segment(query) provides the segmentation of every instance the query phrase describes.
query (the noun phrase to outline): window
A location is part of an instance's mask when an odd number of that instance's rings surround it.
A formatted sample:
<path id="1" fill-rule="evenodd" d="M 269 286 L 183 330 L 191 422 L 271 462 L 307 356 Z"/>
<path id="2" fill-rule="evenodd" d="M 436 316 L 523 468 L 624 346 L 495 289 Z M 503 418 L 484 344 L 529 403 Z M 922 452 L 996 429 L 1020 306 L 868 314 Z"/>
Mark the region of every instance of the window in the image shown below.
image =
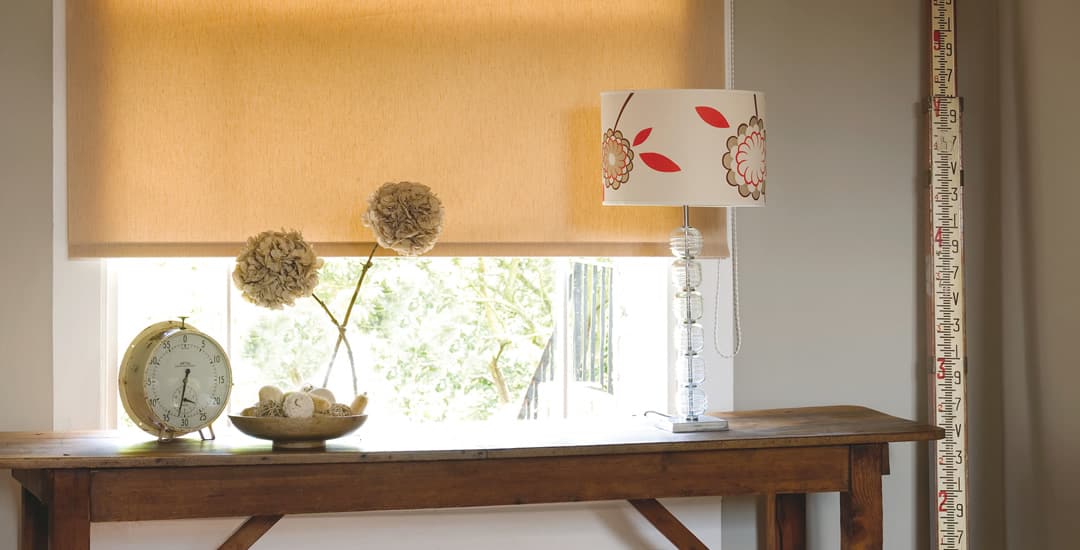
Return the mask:
<path id="1" fill-rule="evenodd" d="M 665 255 L 667 231 L 681 220 L 676 209 L 603 208 L 587 189 L 598 163 L 596 93 L 625 86 L 720 87 L 724 73 L 724 14 L 720 3 L 642 1 L 552 6 L 540 1 L 521 6 L 489 1 L 462 11 L 451 3 L 393 2 L 385 6 L 340 6 L 314 10 L 303 4 L 236 9 L 230 2 L 204 2 L 178 9 L 149 9 L 137 2 L 115 2 L 107 9 L 70 3 L 60 21 L 56 120 L 69 122 L 59 129 L 55 189 L 57 229 L 56 287 L 85 289 L 103 278 L 74 257 L 227 255 L 265 220 L 303 229 L 329 253 L 352 254 L 366 246 L 353 231 L 357 199 L 388 178 L 410 178 L 432 185 L 461 223 L 441 240 L 438 254 Z M 110 293 L 97 305 L 98 293 L 71 291 L 83 299 L 63 301 L 54 327 L 57 427 L 97 427 L 96 406 L 85 397 L 86 382 L 96 383 L 94 394 L 114 401 L 108 418 L 115 419 L 115 368 L 134 331 L 151 322 L 190 313 L 194 325 L 224 340 L 235 363 L 238 384 L 246 380 L 245 370 L 291 380 L 321 369 L 333 344 L 326 341 L 329 324 L 309 302 L 283 316 L 255 309 L 237 299 L 228 278 L 229 260 L 108 260 Z M 612 269 L 610 298 L 588 278 L 574 279 L 570 260 L 552 260 L 551 346 L 520 352 L 524 380 L 463 384 L 468 389 L 508 393 L 502 410 L 478 404 L 446 406 L 419 390 L 409 405 L 428 407 L 431 418 L 474 415 L 542 417 L 666 407 L 670 381 L 665 370 L 668 308 L 664 281 L 668 260 L 643 258 L 581 262 L 594 272 Z M 357 344 L 373 346 L 356 359 L 362 382 L 391 384 L 374 374 L 395 372 L 457 392 L 461 382 L 425 378 L 418 369 L 392 369 L 381 361 L 405 350 L 364 331 L 372 326 L 349 328 Z M 710 209 L 694 217 L 723 257 L 723 211 Z M 253 334 L 274 338 L 272 344 L 306 351 L 259 356 L 249 344 Z M 591 288 L 577 305 L 608 304 L 574 318 L 573 288 Z M 352 390 L 345 363 L 338 361 L 331 382 Z M 372 386 L 373 408 L 406 405 L 379 401 L 387 393 Z M 448 258 L 402 270 L 437 272 Z M 159 201 L 180 189 L 199 200 Z M 247 400 L 253 389 L 236 386 L 234 405 Z M 431 336 L 417 313 L 411 328 L 425 338 Z M 136 103 L 155 104 L 150 110 L 101 108 Z M 456 307 L 466 300 L 447 294 L 436 296 Z M 498 362 L 519 359 L 508 345 Z M 574 75 L 568 79 L 535 79 L 536 74 Z M 364 301 L 356 319 L 373 321 Z M 446 356 L 436 339 L 426 353 Z M 99 319 L 108 319 L 105 336 L 97 337 Z M 727 362 L 715 379 L 731 380 Z M 218 191 L 233 194 L 228 200 L 208 199 Z M 167 61 L 184 51 L 183 67 Z M 593 359 L 575 365 L 578 352 Z M 150 208 L 167 203 L 167 215 Z M 303 184 L 303 193 L 281 193 Z"/>
<path id="2" fill-rule="evenodd" d="M 654 367 L 667 362 L 666 317 L 666 259 L 660 258 L 379 258 L 367 275 L 348 325 L 360 392 L 369 392 L 372 417 L 430 421 L 534 419 L 635 412 L 665 405 L 666 371 Z M 259 387 L 268 383 L 291 389 L 306 383 L 322 385 L 324 378 L 341 401 L 352 395 L 353 381 L 344 349 L 326 376 L 336 337 L 333 325 L 314 300 L 302 299 L 294 307 L 278 311 L 258 307 L 241 300 L 231 281 L 232 259 L 115 259 L 106 261 L 115 311 L 115 349 L 122 351 L 140 330 L 153 322 L 185 315 L 193 325 L 218 339 L 230 353 L 235 381 L 230 407 L 234 413 L 254 401 Z M 329 258 L 322 271 L 317 292 L 339 319 L 343 315 L 364 260 L 358 258 Z M 640 338 L 642 331 L 653 333 L 651 338 Z"/>

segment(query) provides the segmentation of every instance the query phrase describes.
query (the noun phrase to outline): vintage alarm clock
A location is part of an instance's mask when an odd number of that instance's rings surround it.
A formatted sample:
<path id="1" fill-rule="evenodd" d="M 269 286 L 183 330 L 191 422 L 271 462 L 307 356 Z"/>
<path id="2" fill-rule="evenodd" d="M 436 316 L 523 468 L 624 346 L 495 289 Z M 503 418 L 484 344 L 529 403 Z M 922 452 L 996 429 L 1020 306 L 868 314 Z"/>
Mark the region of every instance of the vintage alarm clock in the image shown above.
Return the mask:
<path id="1" fill-rule="evenodd" d="M 197 431 L 203 439 L 214 439 L 211 423 L 225 410 L 233 383 L 230 363 L 224 349 L 216 340 L 187 323 L 182 316 L 179 321 L 167 321 L 153 324 L 139 333 L 128 347 L 119 369 L 119 392 L 124 408 L 135 424 L 161 441 L 168 441 L 185 434 Z M 209 437 L 202 432 L 205 427 L 209 433 Z"/>

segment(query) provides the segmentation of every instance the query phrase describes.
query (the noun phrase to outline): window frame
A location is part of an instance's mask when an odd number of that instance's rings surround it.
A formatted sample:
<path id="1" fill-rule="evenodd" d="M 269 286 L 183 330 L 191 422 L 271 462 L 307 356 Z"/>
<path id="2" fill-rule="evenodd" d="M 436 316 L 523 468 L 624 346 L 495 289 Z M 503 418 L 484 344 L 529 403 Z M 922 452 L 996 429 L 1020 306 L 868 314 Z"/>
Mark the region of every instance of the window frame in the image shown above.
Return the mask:
<path id="1" fill-rule="evenodd" d="M 71 288 L 74 281 L 80 287 L 98 287 L 98 296 L 88 296 L 56 306 L 54 328 L 54 430 L 95 429 L 116 429 L 119 416 L 116 378 L 122 343 L 117 342 L 117 277 L 104 260 L 74 261 L 59 259 L 54 266 L 54 284 Z M 643 371 L 635 375 L 634 388 L 617 392 L 616 408 L 620 413 L 641 414 L 646 410 L 672 411 L 676 380 L 673 365 L 676 352 L 669 336 L 677 323 L 666 299 L 661 307 L 667 312 L 667 329 L 656 336 L 667 337 L 667 367 L 653 376 Z M 731 341 L 721 340 L 714 345 L 707 345 L 704 353 L 708 370 L 705 383 L 711 410 L 731 410 L 733 402 L 733 360 L 720 357 L 715 347 L 730 349 Z M 702 321 L 708 333 L 713 333 L 713 321 L 720 320 L 719 334 L 730 334 L 730 315 L 714 316 L 712 306 L 719 301 L 721 313 L 731 311 L 731 294 L 716 284 L 716 275 L 730 282 L 730 262 L 706 260 L 702 290 L 706 306 Z M 565 415 L 570 405 L 568 379 L 561 374 L 563 369 L 557 369 L 556 384 L 564 388 L 560 403 Z M 654 388 L 662 380 L 666 381 L 665 400 L 642 392 L 641 388 Z M 565 346 L 557 346 L 556 353 L 564 354 L 563 361 L 567 360 Z M 557 311 L 556 315 L 566 316 L 566 311 Z M 98 388 L 89 393 L 87 387 Z"/>

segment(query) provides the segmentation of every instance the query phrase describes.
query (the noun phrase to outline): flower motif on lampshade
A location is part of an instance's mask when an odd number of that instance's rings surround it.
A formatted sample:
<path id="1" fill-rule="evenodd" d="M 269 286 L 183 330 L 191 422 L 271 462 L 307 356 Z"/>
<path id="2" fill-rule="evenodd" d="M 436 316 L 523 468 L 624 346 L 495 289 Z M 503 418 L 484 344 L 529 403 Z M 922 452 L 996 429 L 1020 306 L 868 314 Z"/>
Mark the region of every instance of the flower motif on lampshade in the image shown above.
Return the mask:
<path id="1" fill-rule="evenodd" d="M 602 149 L 602 168 L 603 180 L 605 188 L 617 189 L 628 180 L 630 172 L 633 168 L 634 153 L 628 140 L 624 138 L 621 131 L 609 129 L 604 134 Z"/>
<path id="2" fill-rule="evenodd" d="M 726 143 L 728 149 L 723 158 L 723 164 L 727 171 L 727 183 L 737 188 L 741 196 L 746 197 L 751 196 L 756 200 L 765 194 L 766 164 L 765 137 L 764 120 L 754 115 L 748 123 L 740 124 L 738 128 L 738 134 L 729 138 Z"/>
<path id="3" fill-rule="evenodd" d="M 766 155 L 765 96 L 759 92 L 715 89 L 659 89 L 614 91 L 601 93 L 602 171 L 605 205 L 698 206 L 764 206 L 766 193 Z"/>

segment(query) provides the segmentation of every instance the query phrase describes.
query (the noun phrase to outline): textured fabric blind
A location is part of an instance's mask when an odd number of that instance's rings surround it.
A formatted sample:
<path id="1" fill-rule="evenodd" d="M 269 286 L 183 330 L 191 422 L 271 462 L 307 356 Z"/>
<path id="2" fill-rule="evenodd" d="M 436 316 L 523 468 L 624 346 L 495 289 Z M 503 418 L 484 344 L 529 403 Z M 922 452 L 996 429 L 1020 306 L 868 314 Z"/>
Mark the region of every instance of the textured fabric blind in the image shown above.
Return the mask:
<path id="1" fill-rule="evenodd" d="M 433 187 L 446 206 L 446 229 L 433 255 L 667 255 L 666 235 L 683 221 L 679 208 L 602 207 L 599 153 L 599 92 L 611 89 L 662 87 L 723 87 L 723 2 L 704 0 L 389 0 L 368 2 L 317 0 L 100 0 L 67 2 L 68 219 L 70 256 L 233 256 L 248 235 L 270 228 L 299 228 L 322 255 L 356 255 L 368 249 L 374 237 L 358 221 L 368 195 L 384 181 L 418 181 Z M 706 233 L 709 256 L 725 253 L 723 210 L 695 211 L 692 222 Z"/>

